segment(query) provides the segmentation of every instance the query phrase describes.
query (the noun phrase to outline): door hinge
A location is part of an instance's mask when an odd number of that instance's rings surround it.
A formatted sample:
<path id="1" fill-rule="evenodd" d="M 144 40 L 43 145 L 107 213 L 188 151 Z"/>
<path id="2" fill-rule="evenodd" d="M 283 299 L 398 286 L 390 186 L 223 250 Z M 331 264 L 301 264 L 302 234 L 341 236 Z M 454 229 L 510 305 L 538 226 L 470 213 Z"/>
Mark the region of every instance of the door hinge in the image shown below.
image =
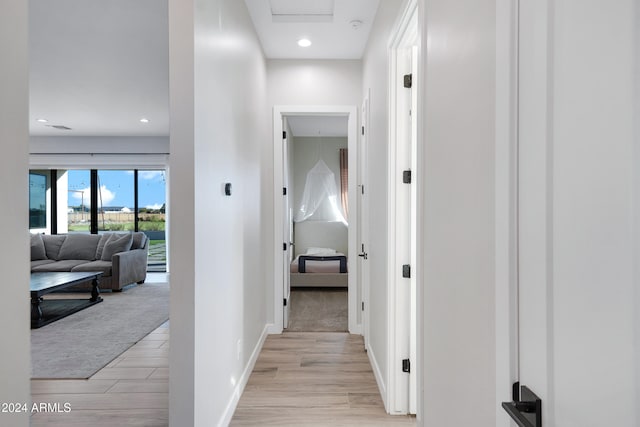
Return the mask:
<path id="1" fill-rule="evenodd" d="M 287 138 L 287 134 L 286 131 L 283 131 L 282 135 L 283 139 L 286 139 Z"/>
<path id="2" fill-rule="evenodd" d="M 287 249 L 287 243 L 283 243 L 283 250 L 286 251 Z"/>
<path id="3" fill-rule="evenodd" d="M 364 311 L 365 307 L 365 305 L 364 300 L 361 304 L 361 310 Z"/>
<path id="4" fill-rule="evenodd" d="M 365 133 L 365 127 L 363 126 L 362 125 L 361 130 L 362 135 L 366 134 Z"/>
<path id="5" fill-rule="evenodd" d="M 408 74 L 404 75 L 404 87 L 407 88 L 412 88 L 412 74 Z"/>
<path id="6" fill-rule="evenodd" d="M 363 183 L 361 186 L 361 194 L 364 195 L 365 193 L 365 188 Z"/>
<path id="7" fill-rule="evenodd" d="M 409 264 L 406 264 L 402 266 L 402 277 L 405 278 L 410 278 L 411 276 L 411 268 Z"/>
<path id="8" fill-rule="evenodd" d="M 287 195 L 287 188 L 285 187 L 283 187 L 283 195 Z"/>
<path id="9" fill-rule="evenodd" d="M 403 183 L 408 184 L 410 184 L 412 181 L 412 174 L 411 170 L 407 170 L 403 171 Z"/>
<path id="10" fill-rule="evenodd" d="M 283 305 L 286 306 L 287 306 L 287 300 L 285 297 L 283 300 Z"/>
<path id="11" fill-rule="evenodd" d="M 402 362 L 402 372 L 409 373 L 410 373 L 410 359 L 403 359 Z"/>

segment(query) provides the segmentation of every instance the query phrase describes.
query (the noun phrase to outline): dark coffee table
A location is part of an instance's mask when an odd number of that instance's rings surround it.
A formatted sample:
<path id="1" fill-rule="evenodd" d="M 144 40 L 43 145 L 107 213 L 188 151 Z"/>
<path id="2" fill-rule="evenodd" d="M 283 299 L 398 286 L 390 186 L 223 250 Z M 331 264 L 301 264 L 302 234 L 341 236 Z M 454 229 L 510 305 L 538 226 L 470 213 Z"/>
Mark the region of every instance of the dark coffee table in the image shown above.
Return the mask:
<path id="1" fill-rule="evenodd" d="M 99 277 L 104 273 L 100 272 L 41 272 L 39 273 L 31 273 L 30 285 L 31 305 L 31 328 L 36 329 L 74 313 L 96 304 L 102 302 L 98 289 Z M 92 281 L 91 297 L 88 299 L 50 299 L 44 300 L 43 296 L 54 291 L 64 289 L 77 284 L 82 283 Z"/>

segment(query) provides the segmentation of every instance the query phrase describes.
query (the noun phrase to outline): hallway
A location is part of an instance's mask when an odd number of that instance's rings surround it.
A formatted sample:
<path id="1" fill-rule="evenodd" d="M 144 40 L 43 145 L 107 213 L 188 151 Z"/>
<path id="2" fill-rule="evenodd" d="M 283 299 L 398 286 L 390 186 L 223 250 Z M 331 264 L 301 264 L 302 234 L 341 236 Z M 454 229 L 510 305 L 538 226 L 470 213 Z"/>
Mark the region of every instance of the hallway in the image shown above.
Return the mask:
<path id="1" fill-rule="evenodd" d="M 231 422 L 231 426 L 277 425 L 334 426 L 411 426 L 415 425 L 415 417 L 387 415 L 365 350 L 362 337 L 345 333 L 303 332 L 286 332 L 280 335 L 268 336 Z"/>

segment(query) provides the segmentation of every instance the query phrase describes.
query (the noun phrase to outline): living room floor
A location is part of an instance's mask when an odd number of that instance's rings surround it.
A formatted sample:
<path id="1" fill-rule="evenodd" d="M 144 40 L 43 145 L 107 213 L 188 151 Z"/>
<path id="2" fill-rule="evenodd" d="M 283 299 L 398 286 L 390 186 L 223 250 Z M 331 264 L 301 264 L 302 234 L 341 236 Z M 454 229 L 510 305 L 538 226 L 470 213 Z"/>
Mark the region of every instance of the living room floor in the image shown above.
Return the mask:
<path id="1" fill-rule="evenodd" d="M 31 426 L 63 427 L 76 426 L 110 427 L 131 425 L 133 419 L 135 424 L 151 427 L 166 427 L 168 423 L 168 411 L 169 335 L 169 321 L 167 321 L 87 380 L 70 379 L 66 380 L 57 379 L 53 380 L 40 379 L 31 381 L 32 402 L 38 404 L 45 403 L 50 404 L 46 412 L 34 412 L 31 417 Z M 146 281 L 162 280 L 166 281 L 166 275 L 151 273 Z M 65 408 L 72 409 L 65 413 Z"/>

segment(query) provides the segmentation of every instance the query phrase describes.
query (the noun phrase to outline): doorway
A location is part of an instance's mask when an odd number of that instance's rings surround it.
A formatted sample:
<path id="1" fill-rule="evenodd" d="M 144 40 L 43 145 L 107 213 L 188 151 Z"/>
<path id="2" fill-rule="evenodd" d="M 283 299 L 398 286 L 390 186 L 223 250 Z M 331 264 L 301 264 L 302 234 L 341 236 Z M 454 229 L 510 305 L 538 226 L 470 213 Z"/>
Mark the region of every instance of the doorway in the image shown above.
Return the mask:
<path id="1" fill-rule="evenodd" d="M 346 228 L 346 240 L 340 252 L 346 251 L 346 259 L 342 261 L 337 259 L 338 264 L 344 263 L 348 272 L 346 280 L 347 298 L 347 328 L 350 333 L 361 334 L 361 322 L 357 308 L 361 295 L 357 285 L 357 270 L 354 259 L 357 252 L 356 235 L 358 212 L 355 196 L 356 192 L 357 168 L 357 108 L 350 106 L 274 106 L 274 227 L 276 236 L 282 236 L 282 242 L 276 237 L 276 247 L 274 261 L 275 284 L 274 293 L 274 323 L 271 333 L 281 333 L 288 325 L 291 308 L 291 262 L 300 251 L 306 252 L 311 245 L 310 240 L 300 244 L 300 236 L 296 237 L 297 227 L 293 224 L 305 224 L 317 235 L 324 235 L 326 246 L 338 246 L 340 243 L 333 244 L 328 232 L 314 230 L 322 223 L 330 229 L 339 228 Z M 300 205 L 296 207 L 291 196 L 297 192 L 304 192 L 305 182 L 293 182 L 293 177 L 289 165 L 291 158 L 291 133 L 289 121 L 312 118 L 339 118 L 346 121 L 347 154 L 346 161 L 348 166 L 346 200 L 349 215 L 342 221 L 337 217 L 329 221 L 307 221 L 305 217 L 309 212 L 299 212 Z M 340 200 L 333 200 L 333 206 L 343 205 Z M 320 254 L 321 257 L 334 258 L 329 254 Z M 317 153 L 318 163 L 323 163 Z M 344 208 L 334 209 L 343 213 Z M 337 249 L 317 247 L 314 249 Z"/>

